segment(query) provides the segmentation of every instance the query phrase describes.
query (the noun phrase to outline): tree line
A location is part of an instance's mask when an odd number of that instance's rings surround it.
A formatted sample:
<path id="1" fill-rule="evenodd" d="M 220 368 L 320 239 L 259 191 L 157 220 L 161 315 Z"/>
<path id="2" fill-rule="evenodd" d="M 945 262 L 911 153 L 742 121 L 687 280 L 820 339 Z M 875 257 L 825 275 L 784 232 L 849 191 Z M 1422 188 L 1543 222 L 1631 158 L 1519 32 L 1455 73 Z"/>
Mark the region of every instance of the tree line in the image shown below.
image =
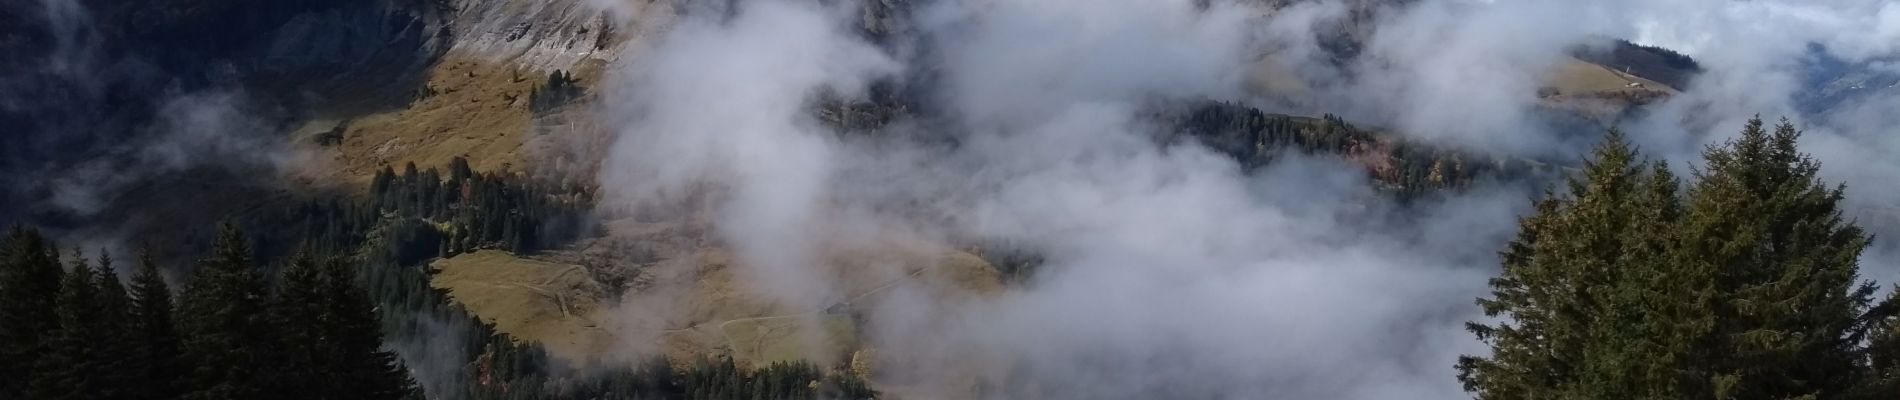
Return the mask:
<path id="1" fill-rule="evenodd" d="M 404 354 L 420 367 L 436 369 L 425 374 L 431 397 L 462 399 L 788 399 L 833 392 L 824 398 L 859 399 L 876 397 L 860 379 L 848 373 L 807 374 L 798 386 L 774 385 L 759 389 L 759 381 L 788 381 L 788 371 L 822 371 L 809 363 L 756 369 L 738 367 L 731 359 L 683 361 L 689 367 L 676 369 L 663 358 L 629 365 L 552 358 L 540 344 L 519 340 L 478 319 L 429 284 L 428 261 L 482 249 L 497 249 L 523 254 L 557 248 L 587 234 L 593 195 L 587 186 L 543 181 L 522 174 L 473 171 L 465 158 L 452 158 L 446 173 L 405 165 L 401 173 L 387 168 L 372 179 L 366 200 L 317 200 L 271 219 L 276 226 L 299 226 L 312 247 L 346 251 L 366 266 L 366 284 L 381 313 L 390 343 L 424 347 L 450 342 L 457 351 Z"/>
<path id="2" fill-rule="evenodd" d="M 100 252 L 96 264 L 76 250 L 67 258 L 34 229 L 13 227 L 0 249 L 0 339 L 0 371 L 10 378 L 0 380 L 0 398 L 41 399 L 420 399 L 406 368 L 383 347 L 383 332 L 367 295 L 356 282 L 355 270 L 341 261 L 316 259 L 306 253 L 291 260 L 273 288 L 253 265 L 243 238 L 228 224 L 220 233 L 213 255 L 200 261 L 175 300 L 157 265 L 144 256 L 129 288 L 121 282 L 109 253 Z"/>
<path id="3" fill-rule="evenodd" d="M 511 173 L 478 173 L 472 170 L 465 158 L 456 157 L 451 160 L 446 177 L 435 168 L 419 171 L 413 163 L 407 163 L 400 174 L 387 166 L 372 179 L 370 194 L 377 209 L 400 217 L 413 218 L 439 225 L 440 243 L 435 250 L 438 255 L 448 256 L 483 248 L 495 248 L 518 252 L 529 252 L 550 248 L 580 235 L 591 205 L 591 192 L 577 185 L 554 184 Z"/>
<path id="4" fill-rule="evenodd" d="M 549 74 L 544 83 L 539 83 L 532 88 L 529 95 L 529 109 L 535 113 L 546 113 L 556 110 L 562 106 L 579 99 L 584 95 L 584 88 L 578 85 L 579 80 L 570 73 L 563 70 L 555 70 Z"/>
<path id="5" fill-rule="evenodd" d="M 465 158 L 453 157 L 446 175 L 438 168 L 419 169 L 414 163 L 406 163 L 400 173 L 388 166 L 375 173 L 365 196 L 324 196 L 286 206 L 275 206 L 233 217 L 243 226 L 257 228 L 256 251 L 261 258 L 275 259 L 305 246 L 317 253 L 356 256 L 373 234 L 387 236 L 376 250 L 390 252 L 394 265 L 415 265 L 427 259 L 451 256 L 487 248 L 526 254 L 554 248 L 591 233 L 592 191 L 584 185 L 539 179 L 515 172 L 475 172 Z M 379 262 L 384 253 L 365 261 Z"/>
<path id="6" fill-rule="evenodd" d="M 682 369 L 658 357 L 636 365 L 553 358 L 537 343 L 519 340 L 484 323 L 429 284 L 428 261 L 482 248 L 527 253 L 561 246 L 587 232 L 580 223 L 592 202 L 585 187 L 543 182 L 519 174 L 475 172 L 459 157 L 450 163 L 447 175 L 406 165 L 403 172 L 381 171 L 363 198 L 324 198 L 284 209 L 249 214 L 221 228 L 211 252 L 186 272 L 182 292 L 165 286 L 164 268 L 145 256 L 129 290 L 117 290 L 109 256 L 87 265 L 77 254 L 59 258 L 50 242 L 32 229 L 20 228 L 0 244 L 0 334 L 0 372 L 28 379 L 0 382 L 0 398 L 53 399 L 397 398 L 484 399 L 716 399 L 875 398 L 859 377 L 802 363 L 746 368 L 727 360 L 678 360 Z M 253 237 L 239 234 L 237 226 L 266 227 Z M 125 310 L 125 329 L 97 329 L 119 325 L 118 313 L 99 310 Z M 73 313 L 73 329 L 61 329 L 62 312 Z M 61 311 L 60 300 L 84 305 Z M 108 293 L 125 293 L 125 307 L 116 299 Z M 68 280 L 94 283 L 65 288 Z"/>
<path id="7" fill-rule="evenodd" d="M 1489 281 L 1492 293 L 1476 302 L 1493 321 L 1470 322 L 1469 331 L 1491 348 L 1491 354 L 1464 356 L 1455 365 L 1464 388 L 1480 399 L 1605 399 L 1644 398 L 1787 399 L 1888 399 L 1900 392 L 1900 336 L 1894 296 L 1876 301 L 1876 286 L 1858 276 L 1859 257 L 1873 238 L 1841 213 L 1844 186 L 1826 184 L 1817 177 L 1821 164 L 1796 148 L 1800 132 L 1785 120 L 1769 131 L 1759 118 L 1749 121 L 1737 139 L 1707 149 L 1686 183 L 1663 162 L 1647 161 L 1618 133 L 1613 130 L 1562 192 L 1547 191 L 1520 222 L 1518 235 L 1501 252 L 1501 273 Z"/>
<path id="8" fill-rule="evenodd" d="M 1182 134 L 1234 159 L 1247 169 L 1265 166 L 1288 154 L 1326 155 L 1342 157 L 1365 169 L 1368 177 L 1383 191 L 1405 201 L 1448 190 L 1460 190 L 1480 181 L 1491 182 L 1533 181 L 1555 178 L 1560 171 L 1548 164 L 1524 159 L 1482 156 L 1406 141 L 1361 128 L 1331 114 L 1316 118 L 1269 114 L 1254 108 L 1232 103 L 1205 102 L 1185 108 L 1184 112 L 1162 116 Z"/>
<path id="9" fill-rule="evenodd" d="M 109 254 L 101 252 L 96 263 L 75 254 L 63 258 L 38 231 L 17 226 L 0 243 L 0 339 L 0 372 L 23 379 L 0 380 L 0 399 L 420 399 L 425 397 L 396 353 L 385 348 L 385 322 L 377 314 L 394 304 L 376 304 L 357 276 L 358 267 L 341 258 L 320 258 L 307 252 L 292 256 L 273 279 L 267 279 L 251 259 L 246 240 L 233 225 L 223 225 L 211 255 L 200 261 L 176 298 L 151 257 L 143 257 L 129 287 L 121 283 Z M 780 363 L 756 370 L 741 368 L 730 359 L 703 361 L 681 372 L 659 357 L 638 366 L 615 365 L 587 370 L 549 357 L 540 346 L 515 340 L 476 321 L 478 340 L 465 341 L 469 357 L 456 365 L 467 385 L 428 397 L 464 399 L 869 399 L 877 396 L 865 382 L 848 373 L 828 373 L 808 363 Z M 408 334 L 423 333 L 410 324 Z"/>

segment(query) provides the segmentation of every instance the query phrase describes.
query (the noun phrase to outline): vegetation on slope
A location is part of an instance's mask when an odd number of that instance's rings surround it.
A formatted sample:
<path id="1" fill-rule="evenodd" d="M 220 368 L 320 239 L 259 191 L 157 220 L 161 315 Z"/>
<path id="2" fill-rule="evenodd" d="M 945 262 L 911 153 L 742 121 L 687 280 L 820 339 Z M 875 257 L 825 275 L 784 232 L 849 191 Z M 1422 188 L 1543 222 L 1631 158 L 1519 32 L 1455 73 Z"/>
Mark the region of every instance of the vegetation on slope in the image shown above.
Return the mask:
<path id="1" fill-rule="evenodd" d="M 1841 213 L 1844 188 L 1818 181 L 1819 164 L 1795 148 L 1799 132 L 1785 120 L 1770 134 L 1758 119 L 1749 122 L 1739 139 L 1704 152 L 1705 166 L 1685 186 L 1664 163 L 1644 161 L 1615 131 L 1597 148 L 1581 175 L 1569 179 L 1567 192 L 1549 194 L 1535 201 L 1535 212 L 1521 220 L 1519 236 L 1502 252 L 1502 274 L 1489 281 L 1494 293 L 1477 301 L 1486 315 L 1500 320 L 1470 323 L 1470 331 L 1491 347 L 1491 355 L 1462 357 L 1456 366 L 1465 388 L 1481 399 L 1570 398 L 1742 398 L 1833 399 L 1888 398 L 1898 388 L 1895 300 L 1873 301 L 1874 286 L 1857 276 L 1859 256 L 1872 238 Z"/>
<path id="2" fill-rule="evenodd" d="M 1688 56 L 1672 50 L 1660 47 L 1636 44 L 1625 40 L 1616 40 L 1606 48 L 1598 47 L 1579 47 L 1569 50 L 1571 55 L 1584 61 L 1645 79 L 1661 83 L 1678 90 L 1687 89 L 1692 79 L 1703 71 L 1702 65 Z"/>
<path id="3" fill-rule="evenodd" d="M 1409 141 L 1357 127 L 1332 114 L 1316 118 L 1269 114 L 1257 109 L 1230 103 L 1205 103 L 1165 118 L 1184 135 L 1200 141 L 1215 150 L 1233 157 L 1246 169 L 1259 168 L 1289 154 L 1299 154 L 1344 157 L 1362 168 L 1380 187 L 1402 199 L 1410 199 L 1437 191 L 1462 189 L 1478 182 L 1502 182 L 1539 181 L 1555 175 L 1558 171 L 1547 164 L 1520 159 L 1493 157 L 1441 148 Z"/>
<path id="4" fill-rule="evenodd" d="M 419 395 L 404 366 L 382 346 L 384 336 L 366 292 L 356 282 L 355 270 L 343 263 L 320 261 L 306 253 L 292 259 L 273 289 L 253 265 L 245 239 L 227 224 L 211 257 L 201 261 L 174 303 L 156 265 L 147 256 L 129 293 L 120 280 L 108 254 L 101 253 L 96 265 L 75 251 L 71 260 L 57 256 L 58 249 L 33 230 L 15 227 L 2 244 L 6 250 L 0 257 L 0 295 L 12 299 L 49 299 L 53 301 L 26 302 L 0 310 L 1 329 L 11 341 L 0 343 L 8 356 L 0 361 L 13 376 L 0 386 L 0 397 L 31 399 L 123 399 L 146 398 L 240 399 L 261 398 L 322 399 L 406 399 Z"/>
<path id="5" fill-rule="evenodd" d="M 148 259 L 128 298 L 104 256 L 96 269 L 74 255 L 74 272 L 65 272 L 53 246 L 30 229 L 19 228 L 2 243 L 0 267 L 0 335 L 10 340 L 0 347 L 0 371 L 27 378 L 0 382 L 0 397 L 34 399 L 89 398 L 309 398 L 390 399 L 419 397 L 459 399 L 870 398 L 876 395 L 849 373 L 828 374 L 809 364 L 787 364 L 756 370 L 741 369 L 730 361 L 706 362 L 682 371 L 659 359 L 636 366 L 582 367 L 548 355 L 541 345 L 516 339 L 475 318 L 431 286 L 422 261 L 442 255 L 484 249 L 533 250 L 561 244 L 578 231 L 560 222 L 588 206 L 584 194 L 509 174 L 475 173 L 458 161 L 446 178 L 432 171 L 386 172 L 369 199 L 320 201 L 280 213 L 264 213 L 248 223 L 282 229 L 270 241 L 299 243 L 306 251 L 277 265 L 255 261 L 252 243 L 228 224 L 211 255 L 192 272 L 179 299 L 173 303 L 155 264 Z M 416 372 L 420 388 L 406 377 Z"/>
<path id="6" fill-rule="evenodd" d="M 613 333 L 600 326 L 598 311 L 604 307 L 602 288 L 591 279 L 583 267 L 523 258 L 500 250 L 483 250 L 448 258 L 439 258 L 430 263 L 430 286 L 446 291 L 451 301 L 467 309 L 482 320 L 495 325 L 498 330 L 521 339 L 535 341 L 550 351 L 551 355 L 570 360 L 584 360 L 599 352 L 610 351 L 620 346 Z"/>

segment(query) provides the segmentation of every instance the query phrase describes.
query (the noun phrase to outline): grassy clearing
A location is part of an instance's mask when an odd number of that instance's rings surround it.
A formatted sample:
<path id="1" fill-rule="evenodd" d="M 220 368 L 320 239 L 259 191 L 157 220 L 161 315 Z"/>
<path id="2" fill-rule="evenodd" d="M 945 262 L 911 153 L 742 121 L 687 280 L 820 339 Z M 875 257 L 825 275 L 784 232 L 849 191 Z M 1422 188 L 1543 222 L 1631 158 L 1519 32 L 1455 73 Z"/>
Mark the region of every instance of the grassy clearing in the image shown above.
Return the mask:
<path id="1" fill-rule="evenodd" d="M 467 308 L 485 322 L 494 323 L 498 329 L 523 339 L 542 343 L 556 356 L 572 359 L 582 359 L 610 348 L 613 344 L 613 336 L 597 325 L 598 289 L 580 267 L 521 258 L 503 251 L 485 250 L 436 261 L 432 266 L 436 272 L 431 282 L 434 287 L 447 290 L 452 299 Z"/>
<path id="2" fill-rule="evenodd" d="M 1617 71 L 1605 66 L 1586 62 L 1575 58 L 1568 58 L 1546 74 L 1545 86 L 1557 90 L 1560 95 L 1575 95 L 1627 91 L 1635 89 L 1668 91 L 1673 92 L 1673 88 L 1655 81 Z M 1632 83 L 1641 87 L 1631 87 Z"/>
<path id="3" fill-rule="evenodd" d="M 833 355 L 845 354 L 857 344 L 856 332 L 851 320 L 843 315 L 802 314 L 733 320 L 720 324 L 720 330 L 728 341 L 735 358 L 753 365 L 767 365 L 771 363 L 795 361 L 816 358 L 820 361 L 826 361 Z"/>

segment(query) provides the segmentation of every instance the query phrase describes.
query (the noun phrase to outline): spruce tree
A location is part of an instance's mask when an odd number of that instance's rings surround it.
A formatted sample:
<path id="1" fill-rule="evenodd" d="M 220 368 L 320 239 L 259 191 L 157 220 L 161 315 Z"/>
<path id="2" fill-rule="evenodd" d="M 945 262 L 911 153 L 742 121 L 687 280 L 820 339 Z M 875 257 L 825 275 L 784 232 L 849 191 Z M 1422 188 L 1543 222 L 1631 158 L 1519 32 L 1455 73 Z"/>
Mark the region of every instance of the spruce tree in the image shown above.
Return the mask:
<path id="1" fill-rule="evenodd" d="M 382 205 L 386 205 L 389 191 L 394 183 L 395 178 L 394 171 L 389 166 L 385 166 L 385 168 L 377 172 L 372 181 L 370 192 L 373 200 L 372 204 Z"/>
<path id="2" fill-rule="evenodd" d="M 75 252 L 76 266 L 63 277 L 55 303 L 58 325 L 47 338 L 48 347 L 45 355 L 37 360 L 30 384 L 28 398 L 46 400 L 87 400 L 108 398 L 106 383 L 99 378 L 109 369 L 106 363 L 111 356 L 103 346 L 113 339 L 105 326 L 106 316 L 94 270 Z"/>
<path id="3" fill-rule="evenodd" d="M 1891 291 L 1886 299 L 1876 305 L 1864 316 L 1866 345 L 1861 354 L 1865 370 L 1850 395 L 1843 398 L 1858 399 L 1879 399 L 1892 397 L 1892 393 L 1900 393 L 1900 315 L 1895 315 L 1900 309 L 1900 291 Z"/>
<path id="4" fill-rule="evenodd" d="M 1872 239 L 1856 225 L 1843 220 L 1839 203 L 1845 195 L 1843 186 L 1828 186 L 1817 179 L 1819 164 L 1796 148 L 1800 132 L 1784 120 L 1769 134 L 1758 117 L 1749 122 L 1738 139 L 1704 151 L 1705 169 L 1691 187 L 1681 234 L 1685 255 L 1677 260 L 1686 267 L 1709 272 L 1706 284 L 1717 295 L 1707 311 L 1715 320 L 1701 343 L 1714 349 L 1702 364 L 1712 395 L 1721 398 L 1828 398 L 1848 391 L 1862 374 L 1858 367 L 1860 317 L 1870 307 L 1873 285 L 1861 282 L 1857 274 L 1858 257 Z"/>
<path id="5" fill-rule="evenodd" d="M 1493 295 L 1478 301 L 1484 312 L 1502 322 L 1469 324 L 1472 332 L 1492 347 L 1491 355 L 1460 357 L 1459 378 L 1476 397 L 1488 399 L 1569 398 L 1673 398 L 1818 399 L 1891 397 L 1900 336 L 1893 334 L 1894 303 L 1872 307 L 1873 286 L 1856 276 L 1858 257 L 1871 238 L 1840 215 L 1844 189 L 1818 181 L 1818 164 L 1795 148 L 1800 133 L 1785 121 L 1770 135 L 1758 119 L 1749 122 L 1740 138 L 1704 152 L 1704 168 L 1681 195 L 1678 181 L 1661 164 L 1639 174 L 1618 135 L 1612 134 L 1565 195 L 1547 195 L 1521 223 L 1519 236 L 1502 252 L 1503 270 L 1491 283 Z"/>
<path id="6" fill-rule="evenodd" d="M 267 398 L 272 381 L 269 371 L 277 371 L 271 351 L 275 349 L 276 340 L 264 313 L 268 297 L 264 282 L 254 269 L 245 240 L 233 224 L 222 224 L 212 255 L 201 262 L 179 298 L 179 326 L 184 339 L 182 343 L 186 358 L 194 367 L 187 398 L 201 400 L 229 400 Z"/>
<path id="7" fill-rule="evenodd" d="M 1652 253 L 1661 251 L 1644 241 L 1666 229 L 1669 216 L 1644 207 L 1673 201 L 1674 191 L 1667 169 L 1656 165 L 1648 172 L 1619 132 L 1612 131 L 1595 150 L 1580 176 L 1568 180 L 1568 193 L 1549 193 L 1535 203 L 1535 211 L 1521 220 L 1519 234 L 1502 253 L 1502 275 L 1491 280 L 1492 296 L 1477 301 L 1486 315 L 1506 320 L 1496 324 L 1469 323 L 1470 330 L 1494 349 L 1489 357 L 1462 357 L 1458 364 L 1460 381 L 1480 398 L 1643 398 L 1631 384 L 1642 378 L 1630 372 L 1645 361 L 1634 342 L 1642 341 L 1642 293 L 1619 288 L 1648 279 L 1656 261 Z"/>
<path id="8" fill-rule="evenodd" d="M 183 394 L 185 369 L 181 359 L 180 341 L 173 317 L 173 306 L 171 293 L 149 251 L 140 254 L 140 272 L 135 276 L 130 291 L 132 306 L 129 312 L 130 351 L 125 355 L 130 361 L 126 371 L 131 377 L 126 389 L 140 399 L 161 400 L 177 399 Z"/>
<path id="9" fill-rule="evenodd" d="M 323 327 L 334 322 L 324 313 L 326 306 L 322 291 L 322 273 L 308 251 L 300 251 L 283 271 L 273 298 L 269 318 L 280 333 L 277 366 L 280 372 L 275 389 L 287 399 L 341 399 L 329 392 L 343 390 L 348 383 L 330 379 L 341 372 L 330 359 L 337 357 L 335 345 L 325 334 Z"/>
<path id="10" fill-rule="evenodd" d="M 323 267 L 320 292 L 323 307 L 320 330 L 327 343 L 332 343 L 335 363 L 331 368 L 337 373 L 333 378 L 338 388 L 336 399 L 393 400 L 419 397 L 420 393 L 409 373 L 395 353 L 383 349 L 383 337 L 382 326 L 367 292 L 357 282 L 354 266 L 339 260 L 332 259 Z"/>
<path id="11" fill-rule="evenodd" d="M 0 245 L 0 398 L 25 398 L 34 368 L 34 363 L 45 356 L 47 338 L 58 325 L 58 317 L 54 305 L 63 277 L 63 271 L 49 246 L 37 231 L 20 226 L 14 226 Z"/>
<path id="12" fill-rule="evenodd" d="M 130 313 L 131 301 L 125 287 L 119 279 L 109 252 L 101 249 L 97 269 L 95 273 L 100 319 L 97 336 L 102 357 L 102 368 L 97 379 L 104 399 L 130 399 L 136 395 L 128 390 L 134 382 L 132 361 L 127 355 L 134 350 L 133 344 L 137 339 L 131 328 Z"/>

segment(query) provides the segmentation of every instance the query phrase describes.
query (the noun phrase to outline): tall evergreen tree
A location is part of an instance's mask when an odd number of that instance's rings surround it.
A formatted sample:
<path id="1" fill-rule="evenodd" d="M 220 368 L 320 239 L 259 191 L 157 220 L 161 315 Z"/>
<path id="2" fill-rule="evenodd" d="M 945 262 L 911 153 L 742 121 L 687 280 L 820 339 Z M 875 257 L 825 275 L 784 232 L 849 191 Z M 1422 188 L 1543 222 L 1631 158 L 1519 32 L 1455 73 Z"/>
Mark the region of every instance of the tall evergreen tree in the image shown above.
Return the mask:
<path id="1" fill-rule="evenodd" d="M 201 400 L 233 400 L 271 397 L 267 391 L 273 383 L 269 371 L 276 371 L 272 352 L 277 342 L 264 313 L 268 296 L 264 282 L 253 266 L 245 240 L 234 225 L 227 223 L 221 227 L 212 256 L 201 261 L 179 299 L 179 320 L 186 357 L 194 367 L 187 398 Z"/>
<path id="2" fill-rule="evenodd" d="M 96 336 L 99 341 L 98 348 L 102 353 L 102 369 L 96 378 L 105 399 L 131 399 L 135 395 L 128 390 L 135 379 L 129 353 L 133 351 L 136 338 L 131 328 L 130 313 L 131 301 L 125 287 L 119 278 L 109 252 L 101 248 L 97 269 L 95 273 L 100 319 Z"/>
<path id="3" fill-rule="evenodd" d="M 1750 121 L 1737 140 L 1705 150 L 1706 169 L 1690 189 L 1681 240 L 1685 255 L 1676 260 L 1690 268 L 1710 272 L 1706 284 L 1717 294 L 1708 311 L 1716 319 L 1702 343 L 1715 349 L 1705 364 L 1713 395 L 1722 398 L 1826 398 L 1846 392 L 1861 376 L 1858 367 L 1859 317 L 1870 307 L 1873 285 L 1861 282 L 1857 274 L 1859 256 L 1872 239 L 1856 225 L 1844 221 L 1839 203 L 1845 195 L 1843 186 L 1830 187 L 1817 179 L 1819 164 L 1796 148 L 1800 132 L 1784 120 L 1769 134 L 1758 117 Z"/>
<path id="4" fill-rule="evenodd" d="M 1520 235 L 1504 250 L 1502 275 L 1492 280 L 1493 295 L 1478 301 L 1486 314 L 1503 320 L 1494 324 L 1470 323 L 1470 330 L 1493 348 L 1490 356 L 1460 358 L 1459 379 L 1480 399 L 1572 398 L 1717 398 L 1834 399 L 1880 392 L 1883 365 L 1894 360 L 1882 343 L 1900 342 L 1889 330 L 1892 312 L 1871 308 L 1873 287 L 1856 276 L 1857 258 L 1871 238 L 1841 217 L 1842 188 L 1826 186 L 1817 180 L 1818 164 L 1795 148 L 1799 132 L 1785 121 L 1770 135 L 1759 119 L 1750 121 L 1739 139 L 1704 152 L 1706 168 L 1681 196 L 1678 181 L 1660 164 L 1641 174 L 1616 133 L 1597 150 L 1581 178 L 1572 178 L 1569 194 L 1546 196 L 1520 224 Z"/>
<path id="5" fill-rule="evenodd" d="M 1616 290 L 1627 283 L 1648 280 L 1660 250 L 1647 241 L 1666 229 L 1670 215 L 1644 207 L 1674 202 L 1673 179 L 1661 165 L 1648 172 L 1620 133 L 1612 130 L 1578 177 L 1568 180 L 1568 193 L 1547 195 L 1536 203 L 1534 213 L 1520 220 L 1520 233 L 1501 254 L 1504 266 L 1500 276 L 1491 280 L 1493 295 L 1478 302 L 1487 316 L 1504 318 L 1506 322 L 1491 325 L 1471 323 L 1470 330 L 1494 348 L 1491 357 L 1462 357 L 1458 365 L 1460 381 L 1481 398 L 1631 398 L 1654 394 L 1631 392 L 1642 377 L 1632 373 L 1643 361 L 1635 342 L 1643 341 L 1642 292 Z"/>
<path id="6" fill-rule="evenodd" d="M 1869 329 L 1864 360 L 1868 369 L 1866 374 L 1854 391 L 1853 399 L 1875 399 L 1891 397 L 1892 393 L 1900 393 L 1900 290 L 1893 290 L 1889 296 L 1871 311 L 1865 320 Z"/>
<path id="7" fill-rule="evenodd" d="M 181 378 L 185 369 L 181 359 L 180 341 L 173 317 L 173 306 L 171 293 L 149 251 L 140 254 L 140 271 L 133 280 L 130 294 L 132 305 L 129 311 L 130 352 L 126 355 L 130 360 L 126 369 L 132 380 L 126 387 L 136 398 L 151 400 L 167 400 L 179 398 L 183 393 L 185 381 Z"/>
<path id="8" fill-rule="evenodd" d="M 339 260 L 332 259 L 323 267 L 320 292 L 324 309 L 321 330 L 326 342 L 332 344 L 335 363 L 330 369 L 338 374 L 332 377 L 340 390 L 333 399 L 391 400 L 421 397 L 416 384 L 395 353 L 383 349 L 383 336 L 382 327 L 368 293 L 358 284 L 354 266 Z"/>
<path id="9" fill-rule="evenodd" d="M 95 272 L 75 251 L 76 266 L 63 277 L 55 306 L 59 326 L 48 336 L 48 352 L 37 360 L 30 384 L 29 398 L 44 400 L 88 400 L 108 398 L 107 387 L 100 377 L 108 370 L 107 359 L 111 356 L 103 346 L 112 339 L 107 331 L 105 310 L 100 302 L 101 297 Z"/>
<path id="10" fill-rule="evenodd" d="M 62 281 L 62 269 L 49 246 L 37 231 L 20 226 L 14 226 L 0 245 L 0 398 L 24 398 L 27 394 L 29 378 L 34 372 L 34 363 L 45 355 L 47 336 L 59 325 L 54 303 Z"/>
<path id="11" fill-rule="evenodd" d="M 354 400 L 401 399 L 417 395 L 415 385 L 394 353 L 382 350 L 382 326 L 366 293 L 357 285 L 351 266 L 338 260 L 320 262 L 308 251 L 297 253 L 284 271 L 273 301 L 271 317 L 281 334 L 278 368 L 285 373 L 280 376 L 278 392 L 288 399 Z"/>
<path id="12" fill-rule="evenodd" d="M 293 256 L 289 266 L 282 271 L 272 303 L 270 318 L 279 332 L 280 349 L 277 362 L 280 373 L 276 389 L 285 399 L 341 399 L 330 392 L 343 390 L 349 383 L 328 379 L 339 373 L 335 368 L 336 346 L 322 331 L 325 325 L 333 323 L 330 316 L 324 315 L 325 305 L 322 290 L 322 273 L 314 260 L 306 250 Z"/>

